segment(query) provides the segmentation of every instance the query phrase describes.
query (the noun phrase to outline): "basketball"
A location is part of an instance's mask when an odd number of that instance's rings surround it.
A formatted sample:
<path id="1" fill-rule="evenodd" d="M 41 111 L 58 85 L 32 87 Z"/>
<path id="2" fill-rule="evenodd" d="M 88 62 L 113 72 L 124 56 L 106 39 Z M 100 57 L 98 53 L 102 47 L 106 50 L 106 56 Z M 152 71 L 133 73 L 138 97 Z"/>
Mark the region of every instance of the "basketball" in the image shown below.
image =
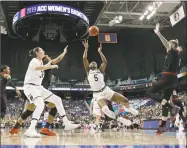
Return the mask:
<path id="1" fill-rule="evenodd" d="M 96 26 L 91 26 L 89 29 L 89 35 L 92 36 L 97 36 L 99 32 L 99 28 Z"/>

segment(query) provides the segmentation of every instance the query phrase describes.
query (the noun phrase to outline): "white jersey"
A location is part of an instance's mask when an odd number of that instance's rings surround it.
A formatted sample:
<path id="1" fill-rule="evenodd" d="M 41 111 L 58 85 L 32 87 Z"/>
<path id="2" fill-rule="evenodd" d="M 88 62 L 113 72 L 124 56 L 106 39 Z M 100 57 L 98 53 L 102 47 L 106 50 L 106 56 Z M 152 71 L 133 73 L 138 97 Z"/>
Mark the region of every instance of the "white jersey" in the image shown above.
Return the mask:
<path id="1" fill-rule="evenodd" d="M 104 79 L 104 75 L 99 71 L 101 70 L 97 69 L 95 70 L 89 70 L 88 76 L 88 80 L 91 88 L 93 91 L 98 91 L 102 89 L 103 87 L 104 89 L 105 84 Z"/>
<path id="2" fill-rule="evenodd" d="M 44 71 L 36 70 L 35 69 L 36 66 L 43 66 L 43 61 L 41 60 L 40 62 L 38 59 L 34 58 L 30 61 L 25 77 L 24 82 L 24 84 L 28 84 L 31 83 L 37 85 L 41 85 L 42 83 L 42 81 L 44 77 Z"/>

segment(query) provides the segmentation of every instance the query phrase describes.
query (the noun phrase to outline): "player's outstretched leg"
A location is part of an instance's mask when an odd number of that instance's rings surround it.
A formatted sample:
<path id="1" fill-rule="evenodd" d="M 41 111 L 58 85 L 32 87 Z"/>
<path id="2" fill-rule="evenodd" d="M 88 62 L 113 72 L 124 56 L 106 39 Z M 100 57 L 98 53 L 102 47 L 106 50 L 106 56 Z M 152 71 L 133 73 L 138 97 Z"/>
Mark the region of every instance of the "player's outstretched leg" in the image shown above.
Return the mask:
<path id="1" fill-rule="evenodd" d="M 113 119 L 118 121 L 119 122 L 123 123 L 124 125 L 129 126 L 131 125 L 131 121 L 121 117 L 119 117 L 114 113 L 116 112 L 111 111 L 108 106 L 106 99 L 100 99 L 99 98 L 98 103 L 103 112 L 109 117 Z"/>
<path id="2" fill-rule="evenodd" d="M 133 115 L 137 115 L 138 113 L 138 111 L 129 105 L 129 102 L 127 98 L 120 94 L 116 92 L 115 92 L 112 97 L 111 100 L 111 101 L 115 102 L 119 104 L 122 104 L 124 106 L 124 110 L 127 112 L 129 112 L 133 114 Z"/>
<path id="3" fill-rule="evenodd" d="M 55 104 L 56 107 L 58 112 L 63 119 L 63 121 L 65 125 L 65 130 L 72 130 L 80 127 L 80 124 L 72 124 L 68 119 L 65 112 L 64 106 L 63 106 L 61 98 L 53 94 L 54 95 L 52 95 L 47 99 L 45 100 L 51 103 Z"/>
<path id="4" fill-rule="evenodd" d="M 44 135 L 52 136 L 56 136 L 57 135 L 53 132 L 49 130 L 49 128 L 55 117 L 57 113 L 57 108 L 56 110 L 55 104 L 51 103 L 46 104 L 51 108 L 50 112 L 49 113 L 48 119 L 44 128 L 41 129 L 40 133 Z"/>
<path id="5" fill-rule="evenodd" d="M 19 133 L 20 129 L 20 128 L 22 125 L 23 121 L 27 119 L 31 114 L 32 116 L 33 111 L 34 113 L 35 105 L 31 103 L 30 104 L 27 100 L 26 102 L 27 106 L 26 104 L 26 109 L 21 115 L 18 119 L 14 127 L 9 131 L 10 135 L 15 135 Z"/>
<path id="6" fill-rule="evenodd" d="M 44 105 L 44 101 L 42 97 L 40 97 L 36 98 L 33 102 L 34 103 L 36 107 L 33 113 L 32 120 L 30 125 L 28 129 L 24 134 L 24 135 L 28 137 L 39 138 L 42 136 L 38 133 L 37 132 L 35 128 L 36 128 L 36 125 L 38 121 L 39 120 L 42 113 L 44 109 L 45 103 Z"/>

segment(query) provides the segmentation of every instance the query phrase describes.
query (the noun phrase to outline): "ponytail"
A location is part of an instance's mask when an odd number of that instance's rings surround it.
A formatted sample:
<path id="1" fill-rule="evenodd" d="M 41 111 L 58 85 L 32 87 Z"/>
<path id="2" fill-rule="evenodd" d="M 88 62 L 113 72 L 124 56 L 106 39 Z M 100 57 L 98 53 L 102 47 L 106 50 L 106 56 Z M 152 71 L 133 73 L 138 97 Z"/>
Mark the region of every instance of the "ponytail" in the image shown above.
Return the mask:
<path id="1" fill-rule="evenodd" d="M 34 57 L 38 56 L 36 54 L 36 52 L 38 52 L 40 48 L 40 47 L 37 47 L 29 51 L 29 56 Z"/>
<path id="2" fill-rule="evenodd" d="M 30 50 L 29 52 L 29 56 L 32 57 L 34 56 L 33 50 Z"/>

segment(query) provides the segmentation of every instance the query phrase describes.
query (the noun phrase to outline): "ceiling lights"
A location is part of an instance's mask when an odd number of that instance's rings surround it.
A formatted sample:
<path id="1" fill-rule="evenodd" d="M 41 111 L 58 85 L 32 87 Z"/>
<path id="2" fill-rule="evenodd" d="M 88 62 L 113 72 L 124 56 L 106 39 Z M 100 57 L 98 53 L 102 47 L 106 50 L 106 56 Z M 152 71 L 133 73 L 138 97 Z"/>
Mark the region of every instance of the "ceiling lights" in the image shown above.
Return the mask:
<path id="1" fill-rule="evenodd" d="M 157 9 L 161 6 L 163 2 L 155 2 L 151 3 L 146 9 L 145 12 L 141 15 L 139 19 L 142 20 L 145 18 L 148 20 L 153 16 L 155 15 L 153 14 L 155 14 Z"/>

